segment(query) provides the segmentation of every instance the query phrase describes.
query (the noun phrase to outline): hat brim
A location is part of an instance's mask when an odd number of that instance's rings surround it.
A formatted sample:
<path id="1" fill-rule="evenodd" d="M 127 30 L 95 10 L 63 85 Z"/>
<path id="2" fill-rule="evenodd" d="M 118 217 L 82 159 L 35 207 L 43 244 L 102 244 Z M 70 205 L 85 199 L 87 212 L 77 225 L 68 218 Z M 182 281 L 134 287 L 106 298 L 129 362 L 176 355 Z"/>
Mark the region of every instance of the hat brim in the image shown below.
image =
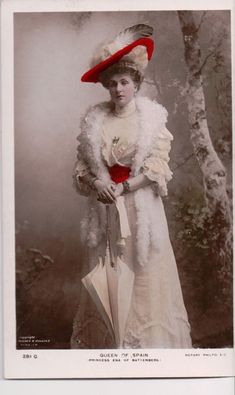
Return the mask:
<path id="1" fill-rule="evenodd" d="M 154 42 L 152 39 L 148 38 L 141 38 L 123 48 L 112 55 L 89 70 L 85 73 L 83 75 L 81 78 L 82 83 L 83 82 L 92 82 L 94 83 L 99 82 L 99 76 L 101 72 L 102 72 L 110 66 L 114 64 L 120 60 L 123 56 L 128 54 L 131 50 L 137 46 L 141 45 L 146 47 L 148 58 L 148 60 L 150 60 L 152 56 L 154 48 Z"/>

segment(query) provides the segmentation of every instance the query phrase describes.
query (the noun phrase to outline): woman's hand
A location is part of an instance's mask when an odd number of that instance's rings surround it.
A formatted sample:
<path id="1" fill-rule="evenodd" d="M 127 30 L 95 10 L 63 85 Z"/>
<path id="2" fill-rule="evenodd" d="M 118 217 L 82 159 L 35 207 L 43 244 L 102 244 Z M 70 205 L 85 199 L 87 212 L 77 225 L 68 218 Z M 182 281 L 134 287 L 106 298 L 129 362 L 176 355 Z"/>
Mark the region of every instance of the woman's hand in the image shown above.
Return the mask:
<path id="1" fill-rule="evenodd" d="M 113 183 L 107 184 L 100 180 L 96 180 L 93 184 L 97 192 L 98 196 L 98 200 L 104 204 L 110 204 L 114 203 L 116 199 L 114 185 Z"/>
<path id="2" fill-rule="evenodd" d="M 122 183 L 118 183 L 117 185 L 116 183 L 115 190 L 115 196 L 116 198 L 122 195 L 123 191 L 124 187 L 123 189 L 123 185 Z"/>

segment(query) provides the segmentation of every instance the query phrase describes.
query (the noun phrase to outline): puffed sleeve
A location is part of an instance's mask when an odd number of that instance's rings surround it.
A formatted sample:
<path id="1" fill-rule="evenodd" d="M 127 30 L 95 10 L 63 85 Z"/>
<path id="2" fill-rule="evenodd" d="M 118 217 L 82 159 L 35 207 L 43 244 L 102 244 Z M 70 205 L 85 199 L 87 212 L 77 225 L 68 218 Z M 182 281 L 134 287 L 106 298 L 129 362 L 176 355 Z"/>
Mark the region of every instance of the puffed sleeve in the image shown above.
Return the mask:
<path id="1" fill-rule="evenodd" d="M 152 181 L 154 181 L 152 187 L 155 192 L 161 196 L 167 196 L 167 182 L 171 180 L 173 174 L 168 165 L 169 159 L 169 154 L 171 147 L 171 142 L 173 138 L 172 134 L 164 127 L 160 133 L 158 134 L 153 143 L 150 154 L 148 156 L 145 160 L 142 167 L 142 172 Z"/>

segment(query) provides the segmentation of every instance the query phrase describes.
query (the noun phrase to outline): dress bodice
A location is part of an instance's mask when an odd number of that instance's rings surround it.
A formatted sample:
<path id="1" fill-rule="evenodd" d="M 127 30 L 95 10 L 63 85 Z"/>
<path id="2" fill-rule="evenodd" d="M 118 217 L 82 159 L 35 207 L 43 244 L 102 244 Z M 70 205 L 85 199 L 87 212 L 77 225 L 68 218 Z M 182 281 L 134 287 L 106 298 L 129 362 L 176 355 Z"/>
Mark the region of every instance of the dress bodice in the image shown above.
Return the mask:
<path id="1" fill-rule="evenodd" d="M 128 105 L 123 108 L 116 107 L 114 111 L 110 112 L 106 118 L 103 125 L 102 134 L 102 154 L 108 166 L 112 167 L 115 163 L 124 166 L 130 166 L 136 151 L 136 146 L 138 131 L 138 119 L 135 102 L 133 99 Z"/>

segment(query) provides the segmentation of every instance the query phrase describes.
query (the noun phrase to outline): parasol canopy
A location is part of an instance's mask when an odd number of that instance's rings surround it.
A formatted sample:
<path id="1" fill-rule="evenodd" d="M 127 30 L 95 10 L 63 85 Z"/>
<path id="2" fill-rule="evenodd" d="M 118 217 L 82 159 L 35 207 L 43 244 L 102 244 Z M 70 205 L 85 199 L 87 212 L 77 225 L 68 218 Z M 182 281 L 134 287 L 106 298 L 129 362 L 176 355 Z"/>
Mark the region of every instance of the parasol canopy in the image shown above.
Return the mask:
<path id="1" fill-rule="evenodd" d="M 131 302 L 132 293 L 134 282 L 134 273 L 123 260 L 123 257 L 118 256 L 114 257 L 110 240 L 109 215 L 109 207 L 107 206 L 107 220 L 108 224 L 107 235 L 107 245 L 105 258 L 99 257 L 98 262 L 94 269 L 82 279 L 82 283 L 86 288 L 105 322 L 109 331 L 114 338 L 118 348 L 122 348 L 124 338 L 127 319 Z M 118 213 L 120 232 L 123 241 L 124 240 L 131 235 L 123 196 L 119 196 L 115 202 Z"/>

